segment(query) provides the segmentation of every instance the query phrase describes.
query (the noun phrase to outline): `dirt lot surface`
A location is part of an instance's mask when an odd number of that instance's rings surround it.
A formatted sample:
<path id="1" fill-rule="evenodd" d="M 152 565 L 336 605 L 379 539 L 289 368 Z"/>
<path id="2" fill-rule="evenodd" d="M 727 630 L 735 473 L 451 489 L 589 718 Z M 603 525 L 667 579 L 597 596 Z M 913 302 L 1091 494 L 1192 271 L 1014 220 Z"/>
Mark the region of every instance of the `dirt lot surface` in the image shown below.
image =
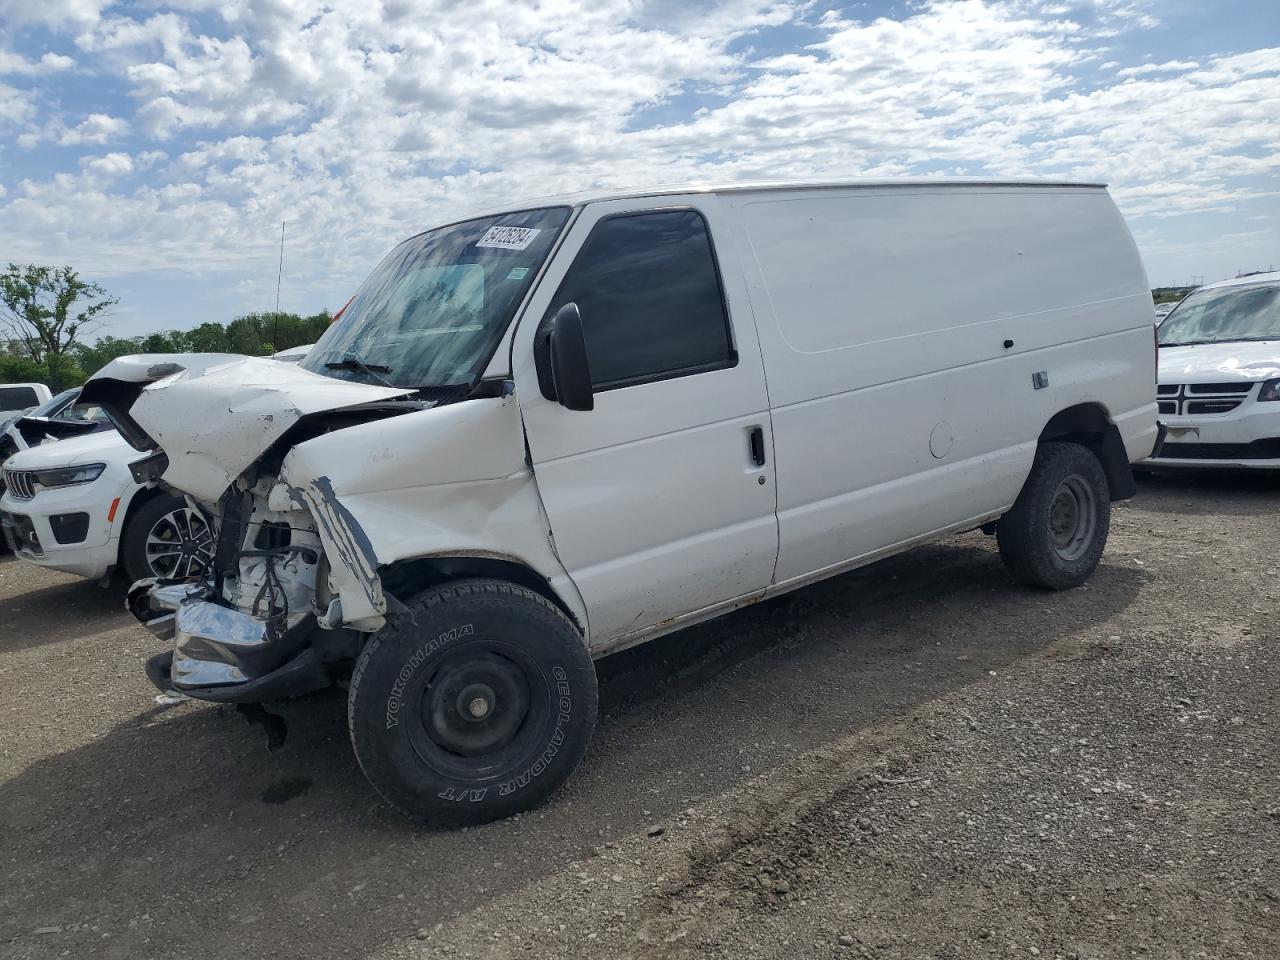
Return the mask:
<path id="1" fill-rule="evenodd" d="M 286 704 L 287 742 L 276 752 L 231 709 L 202 704 L 156 707 L 140 664 L 161 647 L 120 611 L 121 593 L 0 559 L 0 956 L 117 958 L 808 957 L 1280 958 L 1280 630 L 1280 485 L 1262 479 L 1155 479 L 1114 513 L 1111 546 L 1089 587 L 1058 595 L 1027 592 L 1007 580 L 990 540 L 976 533 L 955 538 L 602 661 L 602 720 L 588 757 L 566 790 L 539 812 L 471 831 L 420 832 L 382 805 L 360 776 L 348 745 L 340 694 Z"/>

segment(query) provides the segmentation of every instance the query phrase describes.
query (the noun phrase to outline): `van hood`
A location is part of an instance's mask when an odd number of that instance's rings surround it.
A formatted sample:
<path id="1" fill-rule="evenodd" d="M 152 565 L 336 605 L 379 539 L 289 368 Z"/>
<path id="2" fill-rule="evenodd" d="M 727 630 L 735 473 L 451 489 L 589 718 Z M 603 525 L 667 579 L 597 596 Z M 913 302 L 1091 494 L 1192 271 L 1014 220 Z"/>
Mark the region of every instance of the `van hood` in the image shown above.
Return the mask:
<path id="1" fill-rule="evenodd" d="M 1162 384 L 1203 383 L 1244 381 L 1253 382 L 1280 377 L 1280 339 L 1260 342 L 1229 342 L 1158 348 L 1158 382 Z"/>
<path id="2" fill-rule="evenodd" d="M 40 444 L 14 454 L 4 465 L 7 469 L 22 470 L 53 469 L 90 463 L 103 462 L 114 463 L 131 461 L 139 456 L 116 431 L 105 431 L 52 443 Z"/>
<path id="3" fill-rule="evenodd" d="M 126 356 L 113 361 L 88 380 L 80 400 L 100 403 L 129 443 L 139 450 L 162 450 L 169 461 L 160 477 L 169 485 L 210 502 L 217 500 L 230 484 L 302 418 L 316 414 L 362 407 L 412 395 L 412 390 L 363 384 L 329 378 L 271 359 L 225 354 L 155 354 Z"/>

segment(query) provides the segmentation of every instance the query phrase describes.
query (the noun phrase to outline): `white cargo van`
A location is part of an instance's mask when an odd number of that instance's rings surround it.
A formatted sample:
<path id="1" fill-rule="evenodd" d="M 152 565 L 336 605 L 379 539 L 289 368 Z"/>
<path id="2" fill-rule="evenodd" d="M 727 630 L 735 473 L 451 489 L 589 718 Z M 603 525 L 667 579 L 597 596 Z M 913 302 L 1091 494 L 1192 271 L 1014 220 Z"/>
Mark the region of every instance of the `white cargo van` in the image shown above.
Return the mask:
<path id="1" fill-rule="evenodd" d="M 391 251 L 298 368 L 228 355 L 131 357 L 112 362 L 86 388 L 138 449 L 154 451 L 135 472 L 186 494 L 220 531 L 210 575 L 184 583 L 139 582 L 130 593 L 135 614 L 176 646 L 148 667 L 156 684 L 211 701 L 269 702 L 349 679 L 349 723 L 358 761 L 380 794 L 407 813 L 437 823 L 479 822 L 525 809 L 549 795 L 581 758 L 597 714 L 593 658 L 957 531 L 986 528 L 1018 581 L 1053 590 L 1081 584 L 1100 562 L 1113 500 L 1133 495 L 1130 463 L 1150 455 L 1158 440 L 1150 292 L 1130 233 L 1103 187 L 1052 183 L 910 181 L 728 186 L 579 196 L 519 205 L 416 235 Z"/>

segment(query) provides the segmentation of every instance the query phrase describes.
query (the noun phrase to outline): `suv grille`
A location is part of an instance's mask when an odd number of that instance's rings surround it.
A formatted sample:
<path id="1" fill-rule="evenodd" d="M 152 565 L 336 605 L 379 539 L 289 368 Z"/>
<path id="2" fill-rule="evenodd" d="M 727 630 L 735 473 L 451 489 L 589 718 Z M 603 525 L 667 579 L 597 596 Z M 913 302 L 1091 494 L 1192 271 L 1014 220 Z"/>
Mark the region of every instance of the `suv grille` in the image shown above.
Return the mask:
<path id="1" fill-rule="evenodd" d="M 1254 384 L 1247 382 L 1233 382 L 1231 383 L 1219 383 L 1190 384 L 1185 387 L 1187 394 L 1234 395 L 1247 395 Z"/>
<path id="2" fill-rule="evenodd" d="M 1202 414 L 1223 413 L 1237 408 L 1240 404 L 1241 400 L 1221 399 L 1209 399 L 1207 400 L 1189 400 L 1184 403 L 1184 412 L 1188 414 Z"/>
<path id="3" fill-rule="evenodd" d="M 1252 382 L 1231 382 L 1227 383 L 1181 384 L 1164 384 L 1157 387 L 1159 413 L 1167 415 L 1198 415 L 1227 413 L 1239 407 L 1256 384 Z"/>
<path id="4" fill-rule="evenodd" d="M 35 495 L 35 488 L 32 473 L 28 471 L 18 471 L 4 470 L 4 476 L 5 484 L 13 497 L 22 500 L 31 500 Z"/>

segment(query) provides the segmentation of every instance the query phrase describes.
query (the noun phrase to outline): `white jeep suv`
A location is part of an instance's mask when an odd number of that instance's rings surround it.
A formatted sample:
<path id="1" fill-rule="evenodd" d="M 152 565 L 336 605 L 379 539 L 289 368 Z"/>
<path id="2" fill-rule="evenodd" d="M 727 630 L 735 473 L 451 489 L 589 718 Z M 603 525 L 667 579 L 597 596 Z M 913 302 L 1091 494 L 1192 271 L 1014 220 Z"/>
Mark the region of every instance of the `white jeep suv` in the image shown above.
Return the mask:
<path id="1" fill-rule="evenodd" d="M 92 579 L 105 579 L 120 565 L 131 580 L 154 576 L 177 577 L 199 574 L 212 557 L 213 541 L 206 523 L 179 497 L 137 483 L 129 468 L 140 456 L 114 429 L 55 442 L 45 442 L 15 454 L 3 463 L 5 489 L 0 501 L 0 523 L 9 546 L 19 558 L 46 567 Z"/>

